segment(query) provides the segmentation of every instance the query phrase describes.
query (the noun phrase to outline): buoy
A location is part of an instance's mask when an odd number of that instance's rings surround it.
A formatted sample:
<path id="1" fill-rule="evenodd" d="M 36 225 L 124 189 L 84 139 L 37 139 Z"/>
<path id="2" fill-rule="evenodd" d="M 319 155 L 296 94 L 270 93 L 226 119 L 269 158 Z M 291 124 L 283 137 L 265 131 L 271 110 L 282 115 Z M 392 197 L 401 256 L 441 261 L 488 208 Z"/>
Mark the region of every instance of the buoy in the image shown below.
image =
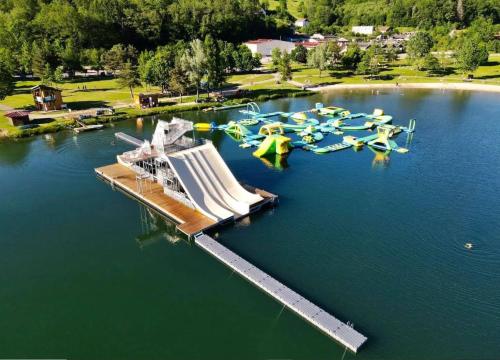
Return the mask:
<path id="1" fill-rule="evenodd" d="M 208 123 L 195 123 L 194 126 L 195 129 L 199 131 L 207 131 L 211 129 L 212 128 L 212 124 Z"/>
<path id="2" fill-rule="evenodd" d="M 473 248 L 473 244 L 471 243 L 467 243 L 463 246 L 467 249 L 472 249 Z"/>

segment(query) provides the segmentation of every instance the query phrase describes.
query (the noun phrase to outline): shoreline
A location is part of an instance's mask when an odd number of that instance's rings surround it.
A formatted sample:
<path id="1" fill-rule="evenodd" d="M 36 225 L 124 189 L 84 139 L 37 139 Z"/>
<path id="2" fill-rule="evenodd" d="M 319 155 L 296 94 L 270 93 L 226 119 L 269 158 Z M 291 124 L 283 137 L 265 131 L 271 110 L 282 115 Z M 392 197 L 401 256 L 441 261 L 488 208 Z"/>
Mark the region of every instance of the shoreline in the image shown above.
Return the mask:
<path id="1" fill-rule="evenodd" d="M 310 95 L 315 93 L 335 91 L 339 90 L 386 89 L 417 89 L 478 91 L 494 93 L 500 93 L 500 85 L 479 84 L 469 83 L 444 83 L 401 83 L 397 85 L 394 83 L 354 84 L 339 84 L 311 87 L 304 91 L 299 90 L 300 96 L 305 96 L 309 91 Z M 104 124 L 137 117 L 170 113 L 181 113 L 185 111 L 199 111 L 208 107 L 219 106 L 222 104 L 214 103 L 201 103 L 197 104 L 183 105 L 179 104 L 163 107 L 153 108 L 145 111 L 138 110 L 131 108 L 110 116 L 101 116 L 90 118 L 86 123 L 90 125 L 99 123 Z M 64 130 L 68 130 L 74 122 L 74 120 L 66 119 L 61 119 L 62 121 L 49 127 L 45 127 L 23 130 L 15 134 L 6 132 L 4 129 L 0 129 L 0 141 L 9 140 L 57 132 Z M 242 99 L 241 103 L 252 101 L 266 101 L 284 97 L 290 98 L 295 97 L 293 94 L 278 94 L 262 98 L 248 98 Z"/>
<path id="2" fill-rule="evenodd" d="M 378 84 L 341 84 L 327 85 L 307 88 L 307 90 L 317 92 L 324 92 L 338 90 L 368 89 L 422 89 L 445 90 L 456 90 L 479 91 L 500 93 L 500 85 L 479 84 L 469 83 L 399 83 L 397 86 L 395 83 L 387 84 L 380 83 Z"/>

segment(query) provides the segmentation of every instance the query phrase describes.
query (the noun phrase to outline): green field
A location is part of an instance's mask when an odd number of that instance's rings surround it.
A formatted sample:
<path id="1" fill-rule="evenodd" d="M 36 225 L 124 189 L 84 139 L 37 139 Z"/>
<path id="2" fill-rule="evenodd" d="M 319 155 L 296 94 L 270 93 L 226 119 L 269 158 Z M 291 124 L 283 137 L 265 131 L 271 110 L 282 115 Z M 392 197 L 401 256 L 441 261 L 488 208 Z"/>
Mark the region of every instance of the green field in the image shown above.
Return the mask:
<path id="1" fill-rule="evenodd" d="M 76 110 L 88 108 L 92 107 L 125 105 L 131 102 L 131 97 L 129 89 L 118 86 L 116 79 L 78 79 L 73 81 L 66 81 L 60 84 L 53 85 L 63 90 L 63 99 L 70 109 Z M 33 99 L 29 88 L 39 84 L 39 81 L 17 81 L 14 93 L 1 102 L 4 105 L 14 108 L 19 108 L 33 109 Z M 158 92 L 159 88 L 147 88 L 144 87 L 133 90 L 137 93 L 144 91 Z M 87 90 L 82 90 L 85 85 Z"/>
<path id="2" fill-rule="evenodd" d="M 297 18 L 302 18 L 303 16 L 298 10 L 298 5 L 299 7 L 300 0 L 287 0 L 287 5 L 288 11 L 294 18 L 299 19 Z M 274 10 L 278 7 L 279 3 L 279 1 L 275 0 L 269 0 L 270 10 Z"/>
<path id="3" fill-rule="evenodd" d="M 379 74 L 379 78 L 369 79 L 365 76 L 361 75 L 357 75 L 352 72 L 346 71 L 323 71 L 321 78 L 318 70 L 310 68 L 304 65 L 294 65 L 293 70 L 293 80 L 303 83 L 315 85 L 322 84 L 346 84 L 375 83 L 393 83 L 397 82 L 401 83 L 430 82 L 463 82 L 463 75 L 456 72 L 452 65 L 448 70 L 448 74 L 436 76 L 428 76 L 425 71 L 418 71 L 404 61 L 399 61 L 396 63 L 388 66 Z M 474 82 L 496 85 L 500 85 L 500 54 L 490 55 L 489 62 L 485 65 L 479 67 L 474 73 Z"/>

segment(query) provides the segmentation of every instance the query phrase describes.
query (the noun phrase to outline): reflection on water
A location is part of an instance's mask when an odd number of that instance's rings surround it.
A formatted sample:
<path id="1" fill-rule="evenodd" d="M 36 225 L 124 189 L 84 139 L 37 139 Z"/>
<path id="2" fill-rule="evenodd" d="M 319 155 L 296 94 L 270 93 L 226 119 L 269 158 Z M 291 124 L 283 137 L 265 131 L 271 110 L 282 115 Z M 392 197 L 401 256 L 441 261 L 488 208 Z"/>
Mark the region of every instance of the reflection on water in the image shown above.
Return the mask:
<path id="1" fill-rule="evenodd" d="M 383 169 L 388 167 L 390 162 L 390 155 L 391 151 L 389 150 L 385 151 L 381 151 L 368 146 L 368 147 L 374 154 L 375 155 L 372 161 L 372 168 L 375 169 Z"/>
<path id="2" fill-rule="evenodd" d="M 137 131 L 141 131 L 142 132 L 144 124 L 143 125 L 143 121 L 144 121 L 142 117 L 138 117 L 136 120 L 136 127 Z"/>
<path id="3" fill-rule="evenodd" d="M 21 139 L 21 140 L 9 142 L 0 142 L 0 165 L 17 166 L 22 165 L 26 159 L 30 152 L 31 144 L 32 143 L 30 139 Z"/>
<path id="4" fill-rule="evenodd" d="M 259 158 L 259 160 L 261 160 L 263 164 L 269 168 L 279 170 L 284 170 L 288 168 L 289 166 L 287 160 L 288 154 L 269 154 Z"/>
<path id="5" fill-rule="evenodd" d="M 56 140 L 54 134 L 47 134 L 43 135 L 43 137 L 44 140 L 46 145 L 50 148 L 55 148 L 56 142 Z"/>
<path id="6" fill-rule="evenodd" d="M 141 234 L 136 237 L 136 241 L 141 249 L 145 247 L 153 244 L 163 239 L 170 243 L 174 244 L 184 239 L 176 228 L 176 224 L 163 218 L 148 207 L 139 203 L 138 203 L 140 215 L 141 230 Z"/>

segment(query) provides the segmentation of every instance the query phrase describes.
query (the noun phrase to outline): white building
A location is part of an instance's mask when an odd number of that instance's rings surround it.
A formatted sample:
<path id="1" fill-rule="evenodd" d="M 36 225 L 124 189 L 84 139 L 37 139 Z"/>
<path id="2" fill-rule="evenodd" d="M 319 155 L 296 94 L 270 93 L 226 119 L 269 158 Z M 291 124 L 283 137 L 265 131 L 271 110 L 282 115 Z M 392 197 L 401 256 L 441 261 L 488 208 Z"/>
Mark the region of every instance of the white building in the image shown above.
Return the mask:
<path id="1" fill-rule="evenodd" d="M 301 28 L 306 26 L 310 23 L 309 22 L 307 19 L 303 18 L 299 19 L 297 19 L 294 24 L 296 26 L 294 27 Z"/>
<path id="2" fill-rule="evenodd" d="M 314 41 L 325 40 L 325 36 L 319 33 L 316 33 L 314 34 L 310 37 L 310 41 Z"/>
<path id="3" fill-rule="evenodd" d="M 276 48 L 280 49 L 281 51 L 285 51 L 289 53 L 294 49 L 295 45 L 293 42 L 271 39 L 259 39 L 255 40 L 248 41 L 244 43 L 250 50 L 253 54 L 260 53 L 263 57 L 267 57 L 271 56 L 272 50 Z"/>
<path id="4" fill-rule="evenodd" d="M 367 35 L 372 35 L 374 32 L 374 26 L 353 26 L 352 29 L 352 33 L 356 34 Z"/>

